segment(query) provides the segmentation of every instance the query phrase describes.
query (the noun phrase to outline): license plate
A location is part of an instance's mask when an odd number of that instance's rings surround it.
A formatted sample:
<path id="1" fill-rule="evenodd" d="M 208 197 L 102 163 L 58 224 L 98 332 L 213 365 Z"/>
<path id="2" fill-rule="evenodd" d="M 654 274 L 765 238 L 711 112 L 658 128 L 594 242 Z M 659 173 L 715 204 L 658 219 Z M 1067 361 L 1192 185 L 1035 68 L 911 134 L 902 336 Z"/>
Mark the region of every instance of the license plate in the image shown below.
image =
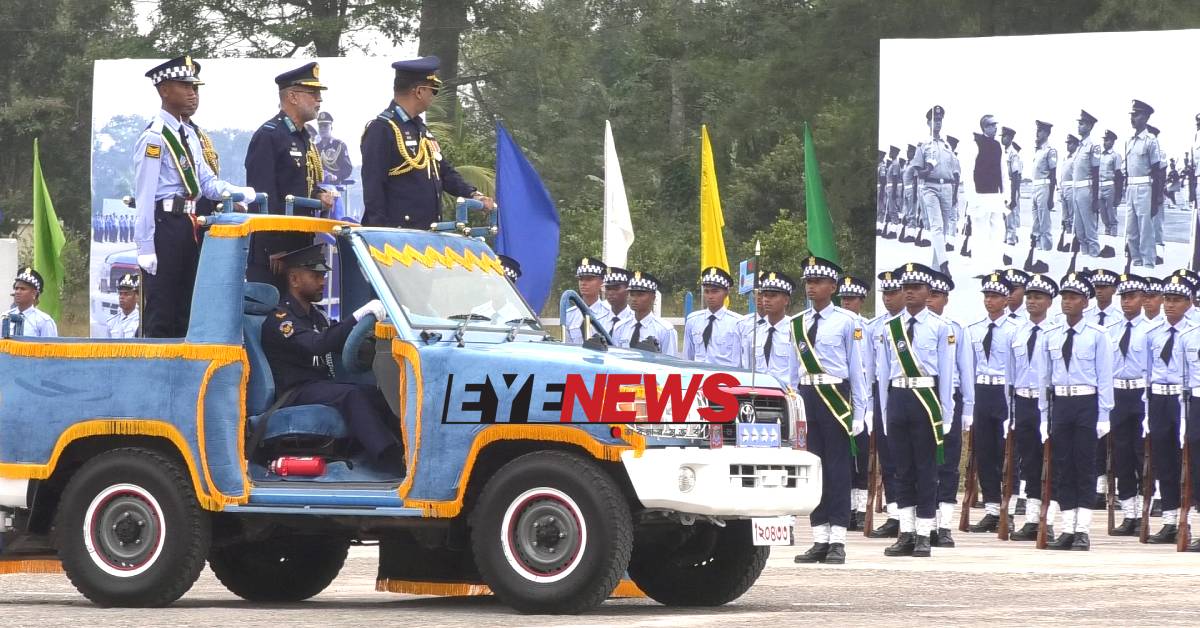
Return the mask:
<path id="1" fill-rule="evenodd" d="M 778 516 L 780 517 L 756 518 L 751 519 L 753 545 L 758 546 L 783 545 L 793 545 L 794 518 L 790 516 Z"/>
<path id="2" fill-rule="evenodd" d="M 735 445 L 739 447 L 776 448 L 781 447 L 781 434 L 779 425 L 770 423 L 735 423 L 736 433 Z"/>
<path id="3" fill-rule="evenodd" d="M 786 471 L 779 469 L 770 469 L 759 472 L 759 483 L 761 487 L 778 487 L 785 486 L 787 477 Z"/>

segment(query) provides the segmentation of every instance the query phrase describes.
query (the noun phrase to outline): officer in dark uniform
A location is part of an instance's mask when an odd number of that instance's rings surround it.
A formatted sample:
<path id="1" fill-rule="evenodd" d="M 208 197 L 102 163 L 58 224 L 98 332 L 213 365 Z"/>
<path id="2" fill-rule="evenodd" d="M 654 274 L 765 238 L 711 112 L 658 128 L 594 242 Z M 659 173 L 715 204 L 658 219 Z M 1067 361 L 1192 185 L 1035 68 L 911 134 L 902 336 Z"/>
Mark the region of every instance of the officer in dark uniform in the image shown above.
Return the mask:
<path id="1" fill-rule="evenodd" d="M 322 99 L 321 92 L 327 88 L 319 81 L 319 65 L 313 62 L 276 76 L 275 81 L 279 89 L 279 113 L 262 125 L 251 138 L 245 160 L 247 179 L 255 189 L 267 193 L 270 213 L 283 215 L 286 196 L 290 195 L 320 199 L 327 211 L 332 205 L 332 195 L 320 188 L 324 175 L 321 159 L 305 125 L 317 116 Z M 286 286 L 281 275 L 284 269 L 279 260 L 284 253 L 302 248 L 313 241 L 310 235 L 297 233 L 263 233 L 252 236 L 248 261 L 247 281 L 277 284 L 283 293 Z M 297 214 L 308 215 L 311 210 L 297 209 Z"/>
<path id="2" fill-rule="evenodd" d="M 325 171 L 325 177 L 328 182 L 341 185 L 351 176 L 353 168 L 346 143 L 332 136 L 333 116 L 327 112 L 320 111 L 317 118 L 319 138 L 316 143 Z"/>
<path id="3" fill-rule="evenodd" d="M 467 183 L 444 156 L 437 141 L 419 116 L 428 109 L 443 84 L 436 74 L 440 62 L 436 55 L 395 63 L 394 97 L 385 110 L 367 125 L 361 141 L 364 206 L 363 225 L 427 229 L 441 218 L 441 194 L 446 192 L 459 197 L 472 197 L 481 201 L 488 212 L 495 208 L 494 202 Z"/>
<path id="4" fill-rule="evenodd" d="M 331 270 L 325 263 L 325 244 L 317 244 L 286 254 L 280 258 L 287 269 L 288 291 L 273 314 L 267 317 L 262 326 L 263 347 L 274 377 L 277 395 L 295 390 L 285 406 L 316 404 L 335 407 L 347 423 L 354 437 L 372 460 L 397 466 L 402 459 L 402 449 L 394 430 L 398 430 L 399 424 L 379 389 L 372 385 L 333 381 L 333 355 L 341 351 L 356 322 L 369 313 L 382 320 L 386 314 L 379 300 L 372 300 L 354 312 L 352 319 L 331 324 L 315 303 L 321 300 L 325 285 L 325 274 Z"/>

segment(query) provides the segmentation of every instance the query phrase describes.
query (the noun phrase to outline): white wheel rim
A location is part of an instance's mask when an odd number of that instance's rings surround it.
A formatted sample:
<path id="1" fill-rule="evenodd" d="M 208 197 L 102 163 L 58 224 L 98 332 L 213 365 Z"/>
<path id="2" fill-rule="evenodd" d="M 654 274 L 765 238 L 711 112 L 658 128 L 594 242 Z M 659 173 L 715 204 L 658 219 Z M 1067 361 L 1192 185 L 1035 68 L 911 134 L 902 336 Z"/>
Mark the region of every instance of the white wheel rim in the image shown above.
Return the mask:
<path id="1" fill-rule="evenodd" d="M 129 484 L 117 484 L 107 488 L 94 497 L 85 512 L 83 524 L 83 542 L 90 558 L 99 569 L 113 577 L 128 578 L 142 574 L 156 563 L 165 545 L 166 531 L 161 508 L 154 496 L 140 486 Z M 130 547 L 130 551 L 123 554 L 122 546 Z M 138 547 L 145 542 L 150 549 Z"/>
<path id="2" fill-rule="evenodd" d="M 587 548 L 587 527 L 579 507 L 571 497 L 559 490 L 547 487 L 540 487 L 527 490 L 514 498 L 504 513 L 500 528 L 500 540 L 504 555 L 512 571 L 528 581 L 539 583 L 553 583 L 568 577 L 578 566 Z M 538 546 L 548 535 L 552 541 L 544 552 L 531 546 Z M 551 560 L 551 554 L 563 551 L 567 559 Z M 544 528 L 549 520 L 554 521 Z M 557 531 L 557 535 L 546 529 Z"/>

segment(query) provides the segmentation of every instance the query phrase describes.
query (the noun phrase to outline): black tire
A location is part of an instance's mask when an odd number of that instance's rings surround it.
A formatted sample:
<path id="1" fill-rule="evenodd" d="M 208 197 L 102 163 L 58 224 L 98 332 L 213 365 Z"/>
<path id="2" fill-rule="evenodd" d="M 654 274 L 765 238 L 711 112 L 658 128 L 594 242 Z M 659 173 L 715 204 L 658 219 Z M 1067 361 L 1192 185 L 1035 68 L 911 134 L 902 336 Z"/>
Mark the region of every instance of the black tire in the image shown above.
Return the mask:
<path id="1" fill-rule="evenodd" d="M 126 448 L 101 453 L 84 464 L 69 481 L 60 500 L 55 523 L 56 547 L 66 575 L 81 594 L 101 607 L 162 607 L 174 602 L 191 588 L 203 568 L 210 542 L 210 518 L 198 503 L 187 473 L 178 463 L 150 449 Z"/>
<path id="2" fill-rule="evenodd" d="M 662 526 L 651 533 L 639 536 L 629 567 L 630 577 L 649 597 L 667 606 L 697 606 L 710 607 L 723 605 L 740 597 L 754 584 L 764 568 L 770 552 L 770 547 L 753 545 L 749 520 L 733 520 L 723 528 L 707 523 L 697 523 L 692 526 Z"/>
<path id="3" fill-rule="evenodd" d="M 279 536 L 259 541 L 241 543 L 213 548 L 209 555 L 209 565 L 218 579 L 230 592 L 251 602 L 299 602 L 319 594 L 335 579 L 343 566 L 348 553 L 349 538 L 334 536 L 296 535 Z"/>
<path id="4" fill-rule="evenodd" d="M 472 549 L 481 577 L 502 602 L 523 613 L 574 614 L 595 608 L 611 594 L 626 570 L 632 549 L 632 520 L 627 502 L 613 479 L 588 458 L 570 453 L 549 451 L 526 454 L 506 464 L 487 482 L 470 516 Z"/>

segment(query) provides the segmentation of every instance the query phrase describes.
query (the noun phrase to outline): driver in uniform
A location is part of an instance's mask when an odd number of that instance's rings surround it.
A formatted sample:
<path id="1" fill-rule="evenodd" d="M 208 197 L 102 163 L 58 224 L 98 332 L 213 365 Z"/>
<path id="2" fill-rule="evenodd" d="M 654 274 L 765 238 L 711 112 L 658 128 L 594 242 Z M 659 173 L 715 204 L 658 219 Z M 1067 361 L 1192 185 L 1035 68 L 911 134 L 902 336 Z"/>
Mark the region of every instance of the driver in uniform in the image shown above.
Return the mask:
<path id="1" fill-rule="evenodd" d="M 381 391 L 373 385 L 334 381 L 333 355 L 342 350 L 355 324 L 369 314 L 383 321 L 385 311 L 380 301 L 372 300 L 353 313 L 352 319 L 331 323 L 315 304 L 321 300 L 329 268 L 326 264 L 326 244 L 316 244 L 287 253 L 281 259 L 285 266 L 288 291 L 272 314 L 267 317 L 262 326 L 263 348 L 274 377 L 277 395 L 292 395 L 283 407 L 314 404 L 333 406 L 346 421 L 352 435 L 365 450 L 370 459 L 387 467 L 399 467 L 402 463 L 402 447 L 393 428 L 398 429 L 399 421 L 392 413 Z"/>

